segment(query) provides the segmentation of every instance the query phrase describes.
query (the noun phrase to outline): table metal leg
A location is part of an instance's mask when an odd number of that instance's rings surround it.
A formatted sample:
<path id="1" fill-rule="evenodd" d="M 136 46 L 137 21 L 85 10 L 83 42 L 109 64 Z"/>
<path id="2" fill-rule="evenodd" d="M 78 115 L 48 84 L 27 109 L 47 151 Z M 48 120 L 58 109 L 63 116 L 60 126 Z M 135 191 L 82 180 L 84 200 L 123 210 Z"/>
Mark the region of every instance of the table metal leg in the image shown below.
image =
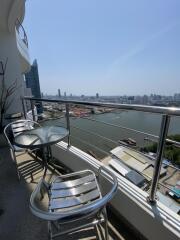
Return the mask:
<path id="1" fill-rule="evenodd" d="M 49 146 L 45 147 L 43 149 L 43 159 L 45 171 L 44 172 L 43 178 L 45 178 L 48 167 L 48 164 L 49 166 L 51 159 L 52 161 L 52 156 L 51 147 Z"/>
<path id="2" fill-rule="evenodd" d="M 42 150 L 43 150 L 43 161 L 45 170 L 44 171 L 43 178 L 45 178 L 48 167 L 48 155 L 47 154 L 48 150 L 45 146 Z"/>

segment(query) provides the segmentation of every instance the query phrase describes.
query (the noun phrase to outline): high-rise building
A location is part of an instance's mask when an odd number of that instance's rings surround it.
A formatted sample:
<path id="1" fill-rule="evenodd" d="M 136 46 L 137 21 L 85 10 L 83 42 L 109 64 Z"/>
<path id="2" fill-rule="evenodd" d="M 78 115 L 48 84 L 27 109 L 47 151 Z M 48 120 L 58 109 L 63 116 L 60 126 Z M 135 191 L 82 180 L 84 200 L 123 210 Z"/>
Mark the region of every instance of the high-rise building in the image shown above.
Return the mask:
<path id="1" fill-rule="evenodd" d="M 32 93 L 33 97 L 37 98 L 41 98 L 40 84 L 39 81 L 38 66 L 36 58 L 31 66 L 31 68 L 29 72 L 25 74 L 26 86 L 27 88 L 31 88 Z M 42 113 L 43 111 L 42 104 L 39 104 L 37 107 L 37 109 L 38 113 Z"/>
<path id="2" fill-rule="evenodd" d="M 61 92 L 59 88 L 58 90 L 58 96 L 60 99 L 61 96 Z"/>

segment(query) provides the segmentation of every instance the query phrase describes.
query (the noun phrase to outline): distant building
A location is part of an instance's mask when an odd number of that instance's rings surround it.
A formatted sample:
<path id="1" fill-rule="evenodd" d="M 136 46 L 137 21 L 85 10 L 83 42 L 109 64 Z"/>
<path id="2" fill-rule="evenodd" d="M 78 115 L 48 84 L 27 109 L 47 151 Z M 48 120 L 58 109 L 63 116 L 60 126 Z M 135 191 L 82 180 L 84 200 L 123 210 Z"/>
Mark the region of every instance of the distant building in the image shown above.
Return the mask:
<path id="1" fill-rule="evenodd" d="M 99 93 L 96 93 L 96 98 L 99 98 Z"/>
<path id="2" fill-rule="evenodd" d="M 148 96 L 146 95 L 145 94 L 142 98 L 142 104 L 146 105 L 148 102 Z"/>
<path id="3" fill-rule="evenodd" d="M 31 66 L 31 70 L 27 73 L 25 75 L 26 87 L 31 89 L 33 97 L 37 98 L 41 98 L 40 84 L 39 81 L 38 66 L 36 58 Z M 40 104 L 37 107 L 37 111 L 38 113 L 42 113 L 43 111 L 42 103 L 38 103 Z"/>
<path id="4" fill-rule="evenodd" d="M 130 168 L 143 176 L 148 180 L 146 181 L 151 181 L 152 177 L 153 177 L 154 167 L 154 161 L 145 156 L 144 155 L 126 147 L 122 146 L 118 146 L 110 151 L 112 155 L 113 155 L 118 158 L 118 160 Z M 137 181 L 136 184 L 140 186 L 143 181 L 143 179 L 140 179 L 138 175 L 136 173 L 136 176 L 133 172 L 127 176 L 125 177 L 127 178 L 131 181 L 133 182 Z M 160 173 L 160 178 L 166 175 L 167 170 L 163 167 L 162 166 Z"/>
<path id="5" fill-rule="evenodd" d="M 180 101 L 180 93 L 176 93 L 175 95 L 174 93 L 174 100 L 176 101 Z"/>
<path id="6" fill-rule="evenodd" d="M 66 92 L 64 92 L 64 96 L 66 99 Z"/>
<path id="7" fill-rule="evenodd" d="M 58 96 L 60 99 L 61 96 L 61 92 L 59 88 L 58 90 Z"/>

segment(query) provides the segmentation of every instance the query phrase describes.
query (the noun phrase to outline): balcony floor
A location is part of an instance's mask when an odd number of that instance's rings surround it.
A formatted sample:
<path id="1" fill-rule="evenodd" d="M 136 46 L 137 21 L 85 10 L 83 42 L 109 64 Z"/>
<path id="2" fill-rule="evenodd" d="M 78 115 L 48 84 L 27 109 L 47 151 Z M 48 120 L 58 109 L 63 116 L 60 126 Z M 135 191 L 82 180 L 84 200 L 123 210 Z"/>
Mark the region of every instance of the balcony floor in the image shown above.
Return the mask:
<path id="1" fill-rule="evenodd" d="M 30 195 L 32 191 L 35 187 L 41 177 L 43 173 L 41 164 L 28 154 L 25 154 L 18 156 L 18 162 L 19 168 L 22 174 L 21 182 L 18 181 L 14 165 L 11 159 L 10 154 L 8 148 L 0 148 L 0 189 L 1 193 L 0 202 L 0 240 L 9 240 L 13 239 L 22 240 L 44 240 L 48 239 L 47 226 L 47 222 L 40 219 L 31 214 L 29 207 L 29 201 Z M 118 219 L 118 222 L 113 214 L 109 212 L 109 218 L 112 222 L 109 222 L 109 226 L 110 240 L 130 240 L 141 239 L 134 236 L 134 234 L 122 223 L 122 225 Z M 77 232 L 66 237 L 62 237 L 56 238 L 63 240 L 67 239 L 91 240 L 96 239 L 103 240 L 103 238 L 100 229 L 96 232 L 91 228 L 89 228 L 82 231 Z M 52 176 L 52 172 L 49 169 L 48 176 Z M 62 172 L 66 171 L 62 168 Z"/>

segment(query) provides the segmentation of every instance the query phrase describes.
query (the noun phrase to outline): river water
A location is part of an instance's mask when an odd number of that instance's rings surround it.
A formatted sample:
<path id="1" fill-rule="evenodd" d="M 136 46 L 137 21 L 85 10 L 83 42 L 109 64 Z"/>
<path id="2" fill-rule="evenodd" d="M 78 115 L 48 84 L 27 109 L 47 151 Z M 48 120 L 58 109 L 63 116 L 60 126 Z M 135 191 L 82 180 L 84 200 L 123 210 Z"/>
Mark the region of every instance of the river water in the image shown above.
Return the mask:
<path id="1" fill-rule="evenodd" d="M 127 138 L 132 138 L 136 140 L 138 146 L 144 146 L 148 144 L 147 140 L 143 139 L 148 136 L 123 129 L 119 127 L 109 126 L 105 125 L 105 124 L 85 119 L 75 118 L 71 118 L 71 131 L 72 139 L 71 137 L 72 144 L 76 146 L 85 151 L 89 150 L 93 152 L 97 157 L 101 158 L 105 156 L 110 150 L 119 144 L 106 139 L 107 138 L 117 142 L 122 139 Z M 123 111 L 119 112 L 107 113 L 96 115 L 92 115 L 88 117 L 96 120 L 106 122 L 115 125 L 122 126 L 130 128 L 152 134 L 159 135 L 160 126 L 161 122 L 161 115 L 157 114 L 146 113 L 134 111 Z M 171 120 L 168 134 L 180 134 L 180 118 L 176 117 L 172 117 Z M 53 124 L 61 126 L 65 126 L 65 119 L 49 121 L 47 124 Z M 76 127 L 95 133 L 97 135 L 93 135 L 73 127 Z M 102 136 L 105 138 L 100 138 L 97 134 Z"/>

